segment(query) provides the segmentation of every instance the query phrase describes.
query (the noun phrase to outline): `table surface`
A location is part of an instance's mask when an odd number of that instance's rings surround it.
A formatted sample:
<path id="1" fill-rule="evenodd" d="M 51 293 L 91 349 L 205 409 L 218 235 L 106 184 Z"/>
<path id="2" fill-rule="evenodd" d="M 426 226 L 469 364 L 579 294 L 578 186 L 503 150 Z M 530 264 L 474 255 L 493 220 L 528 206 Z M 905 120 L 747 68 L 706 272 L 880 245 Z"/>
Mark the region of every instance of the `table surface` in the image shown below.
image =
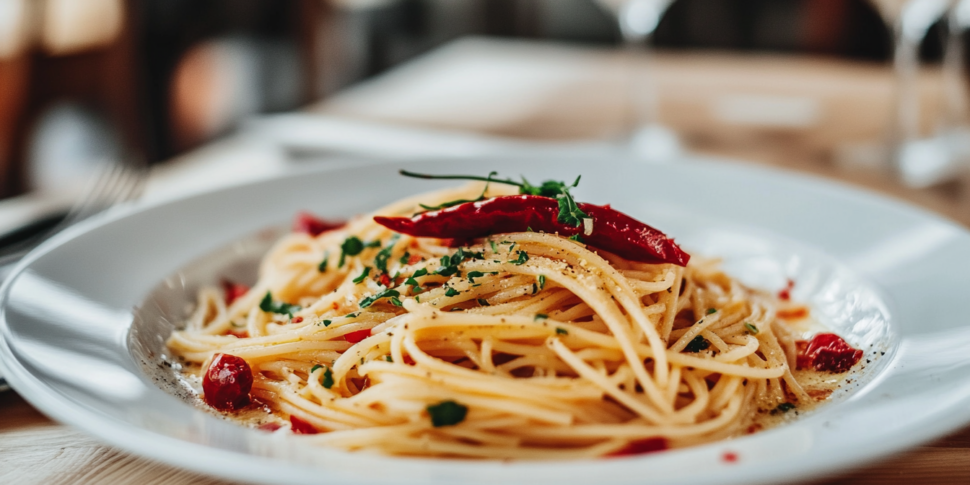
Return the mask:
<path id="1" fill-rule="evenodd" d="M 891 76 L 886 66 L 859 64 L 829 59 L 694 53 L 669 53 L 656 56 L 654 65 L 662 121 L 677 130 L 688 149 L 814 174 L 890 194 L 970 226 L 970 205 L 955 182 L 919 191 L 899 186 L 878 171 L 842 160 L 845 152 L 879 138 L 888 117 L 892 89 Z M 557 140 L 600 139 L 619 136 L 628 125 L 627 94 L 628 64 L 613 51 L 543 44 L 475 39 L 454 43 L 370 82 L 358 86 L 310 108 L 306 111 L 355 119 L 462 130 L 523 139 Z M 72 428 L 49 420 L 13 392 L 0 393 L 0 483 L 215 484 L 224 482 L 137 457 L 112 448 Z M 970 426 L 954 434 L 872 465 L 815 484 L 970 483 Z M 923 125 L 930 127 L 940 88 L 932 73 L 921 79 L 927 114 Z M 181 167 L 204 166 L 213 151 L 201 150 L 179 160 Z M 763 112 L 750 114 L 731 112 L 737 102 L 765 105 Z"/>

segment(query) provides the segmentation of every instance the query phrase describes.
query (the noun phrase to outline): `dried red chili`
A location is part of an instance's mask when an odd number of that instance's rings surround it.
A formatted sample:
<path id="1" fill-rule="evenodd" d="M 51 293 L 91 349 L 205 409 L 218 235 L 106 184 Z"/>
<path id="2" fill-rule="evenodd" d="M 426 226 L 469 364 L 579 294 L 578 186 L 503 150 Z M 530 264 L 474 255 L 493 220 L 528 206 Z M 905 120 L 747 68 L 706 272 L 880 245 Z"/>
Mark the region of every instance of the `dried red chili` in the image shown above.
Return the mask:
<path id="1" fill-rule="evenodd" d="M 368 329 L 361 330 L 355 331 L 344 335 L 344 339 L 348 342 L 356 344 L 361 341 L 370 336 L 372 330 Z"/>
<path id="2" fill-rule="evenodd" d="M 498 196 L 484 201 L 465 203 L 439 210 L 421 213 L 411 218 L 378 216 L 374 218 L 376 222 L 397 232 L 417 237 L 471 239 L 501 233 L 532 231 L 558 234 L 562 236 L 578 236 L 590 246 L 608 251 L 630 260 L 651 263 L 670 263 L 685 267 L 690 257 L 673 240 L 660 231 L 609 207 L 582 203 L 577 206 L 592 219 L 592 233 L 584 234 L 584 225 L 576 227 L 558 221 L 560 207 L 557 200 L 549 197 L 531 195 Z"/>
<path id="3" fill-rule="evenodd" d="M 216 353 L 207 369 L 203 381 L 204 400 L 209 405 L 222 411 L 234 411 L 246 406 L 250 403 L 250 393 L 253 382 L 252 370 L 244 359 L 230 354 Z"/>
<path id="4" fill-rule="evenodd" d="M 797 369 L 811 369 L 839 373 L 846 372 L 860 360 L 864 351 L 853 348 L 839 336 L 831 333 L 817 334 L 811 341 L 796 341 L 797 351 Z"/>
<path id="5" fill-rule="evenodd" d="M 230 305 L 237 299 L 245 295 L 249 290 L 248 286 L 232 282 L 226 279 L 222 280 L 222 285 L 224 292 L 226 305 Z"/>
<path id="6" fill-rule="evenodd" d="M 301 232 L 316 236 L 322 233 L 342 227 L 346 224 L 344 221 L 329 221 L 321 219 L 307 212 L 299 212 L 294 220 L 292 228 L 292 232 Z"/>
<path id="7" fill-rule="evenodd" d="M 652 453 L 663 451 L 669 449 L 669 444 L 667 439 L 662 437 L 654 437 L 631 442 L 619 450 L 608 455 L 612 457 L 629 456 Z"/>
<path id="8" fill-rule="evenodd" d="M 320 431 L 312 424 L 296 416 L 291 415 L 289 419 L 291 424 L 292 431 L 296 434 L 316 434 Z"/>

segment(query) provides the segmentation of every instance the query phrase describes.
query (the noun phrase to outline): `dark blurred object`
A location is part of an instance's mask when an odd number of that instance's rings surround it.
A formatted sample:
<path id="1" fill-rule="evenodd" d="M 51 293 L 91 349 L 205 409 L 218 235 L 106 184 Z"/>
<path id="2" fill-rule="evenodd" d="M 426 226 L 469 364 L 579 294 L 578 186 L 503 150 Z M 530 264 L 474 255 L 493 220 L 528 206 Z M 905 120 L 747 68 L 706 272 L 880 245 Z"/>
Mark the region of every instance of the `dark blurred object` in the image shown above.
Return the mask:
<path id="1" fill-rule="evenodd" d="M 614 21 L 591 0 L 0 0 L 0 109 L 0 198 L 31 188 L 30 173 L 48 174 L 81 162 L 60 159 L 66 154 L 82 158 L 131 154 L 153 161 L 165 160 L 233 129 L 240 120 L 257 113 L 291 110 L 388 69 L 460 36 L 477 35 L 539 38 L 606 45 L 620 42 Z M 662 21 L 653 40 L 661 48 L 801 52 L 883 61 L 889 58 L 888 33 L 876 13 L 862 0 L 677 0 Z M 36 27 L 19 48 L 4 47 L 4 29 L 20 24 Z M 95 140 L 74 145 L 64 141 L 63 124 L 82 125 L 70 136 Z M 10 4 L 31 11 L 19 24 L 10 20 Z M 930 34 L 923 52 L 938 55 L 938 36 Z M 28 160 L 53 166 L 43 170 L 27 167 Z"/>

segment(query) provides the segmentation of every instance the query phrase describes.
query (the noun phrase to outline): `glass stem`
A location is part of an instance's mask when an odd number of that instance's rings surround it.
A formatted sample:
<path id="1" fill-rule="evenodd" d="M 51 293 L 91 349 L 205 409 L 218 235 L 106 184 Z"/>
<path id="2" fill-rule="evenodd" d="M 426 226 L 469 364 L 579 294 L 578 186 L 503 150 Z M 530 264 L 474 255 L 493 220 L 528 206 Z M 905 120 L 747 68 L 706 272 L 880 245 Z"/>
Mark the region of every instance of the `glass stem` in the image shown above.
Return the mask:
<path id="1" fill-rule="evenodd" d="M 658 110 L 655 78 L 652 74 L 653 62 L 651 49 L 647 46 L 652 37 L 648 35 L 624 39 L 624 47 L 626 62 L 629 72 L 627 77 L 629 90 L 628 97 L 630 102 L 629 117 L 629 132 L 633 132 L 642 127 L 653 125 L 658 122 Z"/>
<path id="2" fill-rule="evenodd" d="M 895 43 L 894 41 L 895 102 L 892 127 L 890 131 L 890 144 L 893 162 L 892 169 L 898 172 L 900 150 L 909 142 L 917 138 L 919 134 L 920 116 L 919 81 L 919 39 L 906 33 L 901 21 L 897 21 L 894 30 Z"/>

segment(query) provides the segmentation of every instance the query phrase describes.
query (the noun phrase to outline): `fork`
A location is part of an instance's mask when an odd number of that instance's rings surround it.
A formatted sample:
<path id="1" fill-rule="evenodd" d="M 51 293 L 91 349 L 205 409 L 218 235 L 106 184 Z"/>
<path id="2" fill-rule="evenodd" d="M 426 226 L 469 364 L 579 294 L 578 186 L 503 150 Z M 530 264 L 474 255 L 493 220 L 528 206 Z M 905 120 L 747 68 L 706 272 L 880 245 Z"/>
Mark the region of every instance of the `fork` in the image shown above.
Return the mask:
<path id="1" fill-rule="evenodd" d="M 0 283 L 5 280 L 14 266 L 33 249 L 62 230 L 120 203 L 137 198 L 141 193 L 147 180 L 148 170 L 144 163 L 140 162 L 121 163 L 112 161 L 107 161 L 98 165 L 96 171 L 89 179 L 81 194 L 62 219 L 52 228 L 17 244 L 0 253 Z M 10 388 L 1 374 L 0 374 L 0 393 Z"/>

